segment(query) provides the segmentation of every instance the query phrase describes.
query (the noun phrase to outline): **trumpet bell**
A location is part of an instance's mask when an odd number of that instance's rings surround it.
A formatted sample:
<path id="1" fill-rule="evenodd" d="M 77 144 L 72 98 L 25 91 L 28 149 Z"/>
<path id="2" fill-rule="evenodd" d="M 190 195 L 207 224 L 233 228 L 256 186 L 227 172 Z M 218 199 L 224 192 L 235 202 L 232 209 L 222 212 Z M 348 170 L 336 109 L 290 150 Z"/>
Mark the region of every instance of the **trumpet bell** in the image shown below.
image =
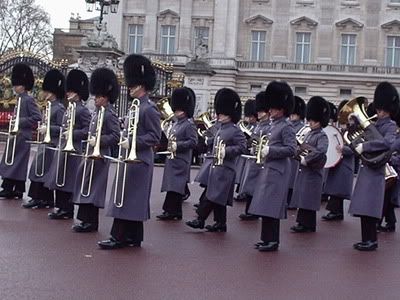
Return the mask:
<path id="1" fill-rule="evenodd" d="M 62 149 L 62 152 L 72 153 L 76 153 L 78 151 L 72 146 L 74 145 L 70 146 L 72 145 L 67 145 L 63 148 L 65 149 Z"/>
<path id="2" fill-rule="evenodd" d="M 213 120 L 211 120 L 211 116 L 210 116 L 209 112 L 205 112 L 201 114 L 196 118 L 195 117 L 195 122 L 202 123 L 203 123 L 207 130 L 213 126 Z"/>
<path id="3" fill-rule="evenodd" d="M 348 122 L 349 116 L 352 114 L 356 115 L 357 118 L 360 122 L 361 128 L 365 128 L 370 125 L 368 114 L 367 114 L 365 109 L 368 103 L 368 102 L 367 98 L 363 97 L 356 97 L 343 106 L 339 113 L 338 118 L 339 125 L 340 124 L 347 124 Z"/>
<path id="4" fill-rule="evenodd" d="M 174 113 L 169 103 L 169 99 L 166 97 L 164 98 L 163 98 L 156 103 L 156 105 L 162 116 L 162 119 L 166 120 L 170 120 L 174 115 Z"/>

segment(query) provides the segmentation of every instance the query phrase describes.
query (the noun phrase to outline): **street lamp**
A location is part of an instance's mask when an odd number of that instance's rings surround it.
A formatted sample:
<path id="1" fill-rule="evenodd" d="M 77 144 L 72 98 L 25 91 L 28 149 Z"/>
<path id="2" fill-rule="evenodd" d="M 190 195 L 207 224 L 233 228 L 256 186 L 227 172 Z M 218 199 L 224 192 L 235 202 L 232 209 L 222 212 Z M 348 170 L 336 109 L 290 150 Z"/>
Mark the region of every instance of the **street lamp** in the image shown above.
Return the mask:
<path id="1" fill-rule="evenodd" d="M 111 13 L 117 13 L 118 7 L 120 0 L 85 0 L 87 9 L 88 12 L 92 12 L 94 8 L 98 11 L 100 11 L 99 24 L 100 28 L 103 19 L 103 15 L 104 15 L 108 14 L 111 10 Z"/>

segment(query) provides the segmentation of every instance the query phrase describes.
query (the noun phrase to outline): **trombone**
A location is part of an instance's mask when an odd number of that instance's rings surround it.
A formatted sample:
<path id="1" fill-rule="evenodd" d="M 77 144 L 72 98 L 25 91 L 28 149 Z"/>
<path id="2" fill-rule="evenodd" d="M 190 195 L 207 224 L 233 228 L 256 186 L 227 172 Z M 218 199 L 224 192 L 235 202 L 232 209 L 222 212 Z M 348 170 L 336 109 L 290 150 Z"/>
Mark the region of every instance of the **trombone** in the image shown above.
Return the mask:
<path id="1" fill-rule="evenodd" d="M 8 167 L 14 164 L 15 153 L 16 141 L 16 135 L 17 135 L 19 131 L 20 113 L 21 102 L 21 98 L 19 95 L 16 107 L 14 109 L 14 113 L 12 117 L 10 118 L 9 123 L 9 127 L 7 140 L 5 154 L 5 163 Z M 11 153 L 11 158 L 10 155 L 10 151 Z"/>
<path id="2" fill-rule="evenodd" d="M 35 144 L 39 144 L 38 150 L 36 155 L 35 158 L 35 176 L 39 177 L 43 177 L 45 169 L 46 150 L 45 146 L 41 147 L 41 145 L 46 144 L 50 144 L 51 142 L 50 128 L 51 112 L 51 101 L 47 101 L 42 122 L 38 122 L 37 140 Z M 39 129 L 44 123 L 46 127 L 46 131 L 42 141 L 40 140 L 41 136 Z M 42 157 L 40 170 L 38 167 L 39 161 L 39 156 L 41 156 Z"/>
<path id="3" fill-rule="evenodd" d="M 124 198 L 126 183 L 127 163 L 133 163 L 141 161 L 137 158 L 136 147 L 137 127 L 139 120 L 139 115 L 140 99 L 135 98 L 132 103 L 128 111 L 128 120 L 127 139 L 131 141 L 130 150 L 125 150 L 125 157 L 123 158 L 122 152 L 123 150 L 121 146 L 124 140 L 124 131 L 121 132 L 120 136 L 118 156 L 117 162 L 116 173 L 116 177 L 113 203 L 117 208 L 121 208 L 124 203 Z M 120 182 L 119 176 L 120 170 L 120 164 L 122 161 L 124 163 L 123 168 L 123 173 L 121 191 L 120 197 L 118 197 L 118 194 Z"/>
<path id="4" fill-rule="evenodd" d="M 95 145 L 92 154 L 89 155 L 90 144 L 89 141 L 93 138 L 89 129 L 87 144 L 86 145 L 86 149 L 84 157 L 84 164 L 81 185 L 81 190 L 80 192 L 83 197 L 87 197 L 90 195 L 91 191 L 93 177 L 94 165 L 94 160 L 102 158 L 100 151 L 100 143 L 102 127 L 104 119 L 105 109 L 102 105 L 97 115 L 97 121 L 95 135 Z M 88 184 L 85 190 L 85 183 L 88 160 L 89 158 L 91 161 Z"/>

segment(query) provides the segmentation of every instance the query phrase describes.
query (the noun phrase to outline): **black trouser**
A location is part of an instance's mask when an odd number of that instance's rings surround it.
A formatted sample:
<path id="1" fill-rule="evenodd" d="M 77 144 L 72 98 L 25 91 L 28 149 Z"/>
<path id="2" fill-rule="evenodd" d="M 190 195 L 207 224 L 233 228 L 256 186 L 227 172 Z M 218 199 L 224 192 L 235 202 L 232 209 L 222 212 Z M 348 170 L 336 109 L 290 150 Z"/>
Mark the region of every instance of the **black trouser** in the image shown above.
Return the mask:
<path id="1" fill-rule="evenodd" d="M 79 207 L 77 215 L 77 219 L 78 219 L 84 223 L 90 223 L 94 225 L 94 226 L 98 226 L 99 212 L 99 208 L 95 206 L 92 204 L 79 204 Z"/>
<path id="2" fill-rule="evenodd" d="M 44 188 L 44 183 L 35 181 L 31 181 L 30 188 L 29 186 L 28 196 L 29 196 L 33 199 L 38 200 L 42 200 L 47 203 L 50 204 L 54 204 L 54 192 L 45 187 Z"/>
<path id="3" fill-rule="evenodd" d="M 290 207 L 290 205 L 293 193 L 293 189 L 291 188 L 289 188 L 287 198 L 287 206 Z"/>
<path id="4" fill-rule="evenodd" d="M 73 212 L 74 208 L 74 204 L 72 202 L 72 193 L 68 192 L 60 191 L 61 190 L 56 190 L 55 193 L 56 194 L 55 207 L 67 212 Z"/>
<path id="5" fill-rule="evenodd" d="M 269 217 L 262 217 L 261 239 L 264 243 L 270 242 L 278 242 L 279 244 L 280 226 L 280 220 L 278 219 L 273 218 Z"/>
<path id="6" fill-rule="evenodd" d="M 252 200 L 253 197 L 249 195 L 246 195 L 246 203 L 245 210 L 245 214 L 249 214 L 248 211 L 251 204 Z"/>
<path id="7" fill-rule="evenodd" d="M 377 234 L 376 225 L 378 221 L 378 219 L 373 217 L 365 216 L 360 216 L 361 224 L 362 242 L 371 241 L 377 241 Z"/>
<path id="8" fill-rule="evenodd" d="M 305 227 L 312 229 L 315 229 L 316 227 L 316 211 L 303 209 L 299 208 L 298 211 L 296 221 L 297 222 Z"/>
<path id="9" fill-rule="evenodd" d="M 343 205 L 344 199 L 340 197 L 334 196 L 330 196 L 330 198 L 326 206 L 326 209 L 330 211 L 331 213 L 343 215 L 344 213 Z"/>
<path id="10" fill-rule="evenodd" d="M 207 187 L 204 187 L 204 189 L 199 199 L 199 203 L 202 203 L 205 199 L 206 201 L 206 199 L 205 195 L 206 197 Z"/>
<path id="11" fill-rule="evenodd" d="M 128 239 L 129 239 L 134 242 L 142 242 L 144 233 L 143 226 L 143 222 L 141 221 L 134 221 L 126 220 L 115 218 L 113 222 L 113 223 L 111 231 L 111 236 L 118 240 L 119 241 L 124 242 Z"/>
<path id="12" fill-rule="evenodd" d="M 163 210 L 168 213 L 173 215 L 177 215 L 182 216 L 182 201 L 183 195 L 180 194 L 175 192 L 170 191 L 166 193 L 166 195 L 165 200 L 163 206 Z"/>
<path id="13" fill-rule="evenodd" d="M 393 186 L 392 188 L 386 190 L 385 192 L 384 201 L 383 212 L 381 222 L 384 218 L 386 222 L 386 223 L 390 225 L 394 225 L 397 221 L 395 214 L 395 205 L 393 205 L 392 200 L 394 190 Z"/>
<path id="14" fill-rule="evenodd" d="M 15 191 L 16 192 L 21 192 L 21 193 L 25 192 L 25 181 L 22 181 L 13 179 L 3 178 L 2 187 L 5 191 L 10 192 L 10 193 Z"/>
<path id="15" fill-rule="evenodd" d="M 225 224 L 226 224 L 226 219 L 227 219 L 226 215 L 227 209 L 226 211 L 226 206 L 217 204 L 212 202 L 205 198 L 206 199 L 202 202 L 201 202 L 197 210 L 198 215 L 200 219 L 205 221 L 208 217 L 212 210 L 214 213 L 214 221 L 218 223 Z"/>

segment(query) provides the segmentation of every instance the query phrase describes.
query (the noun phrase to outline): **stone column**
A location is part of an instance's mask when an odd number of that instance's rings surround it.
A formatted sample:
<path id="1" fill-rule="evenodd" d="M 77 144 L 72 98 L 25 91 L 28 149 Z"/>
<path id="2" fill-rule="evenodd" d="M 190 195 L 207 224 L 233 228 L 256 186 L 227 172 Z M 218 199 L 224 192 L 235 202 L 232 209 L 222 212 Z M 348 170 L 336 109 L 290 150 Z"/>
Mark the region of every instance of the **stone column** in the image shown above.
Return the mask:
<path id="1" fill-rule="evenodd" d="M 157 35 L 158 29 L 157 31 L 158 23 L 157 18 L 159 11 L 158 12 L 159 1 L 152 0 L 154 1 L 146 1 L 146 14 L 145 27 L 143 43 L 143 53 L 157 53 L 156 46 L 156 42 L 158 39 Z"/>
<path id="2" fill-rule="evenodd" d="M 193 0 L 181 0 L 180 20 L 179 37 L 179 43 L 178 54 L 190 55 L 191 51 L 192 33 L 192 4 Z"/>

